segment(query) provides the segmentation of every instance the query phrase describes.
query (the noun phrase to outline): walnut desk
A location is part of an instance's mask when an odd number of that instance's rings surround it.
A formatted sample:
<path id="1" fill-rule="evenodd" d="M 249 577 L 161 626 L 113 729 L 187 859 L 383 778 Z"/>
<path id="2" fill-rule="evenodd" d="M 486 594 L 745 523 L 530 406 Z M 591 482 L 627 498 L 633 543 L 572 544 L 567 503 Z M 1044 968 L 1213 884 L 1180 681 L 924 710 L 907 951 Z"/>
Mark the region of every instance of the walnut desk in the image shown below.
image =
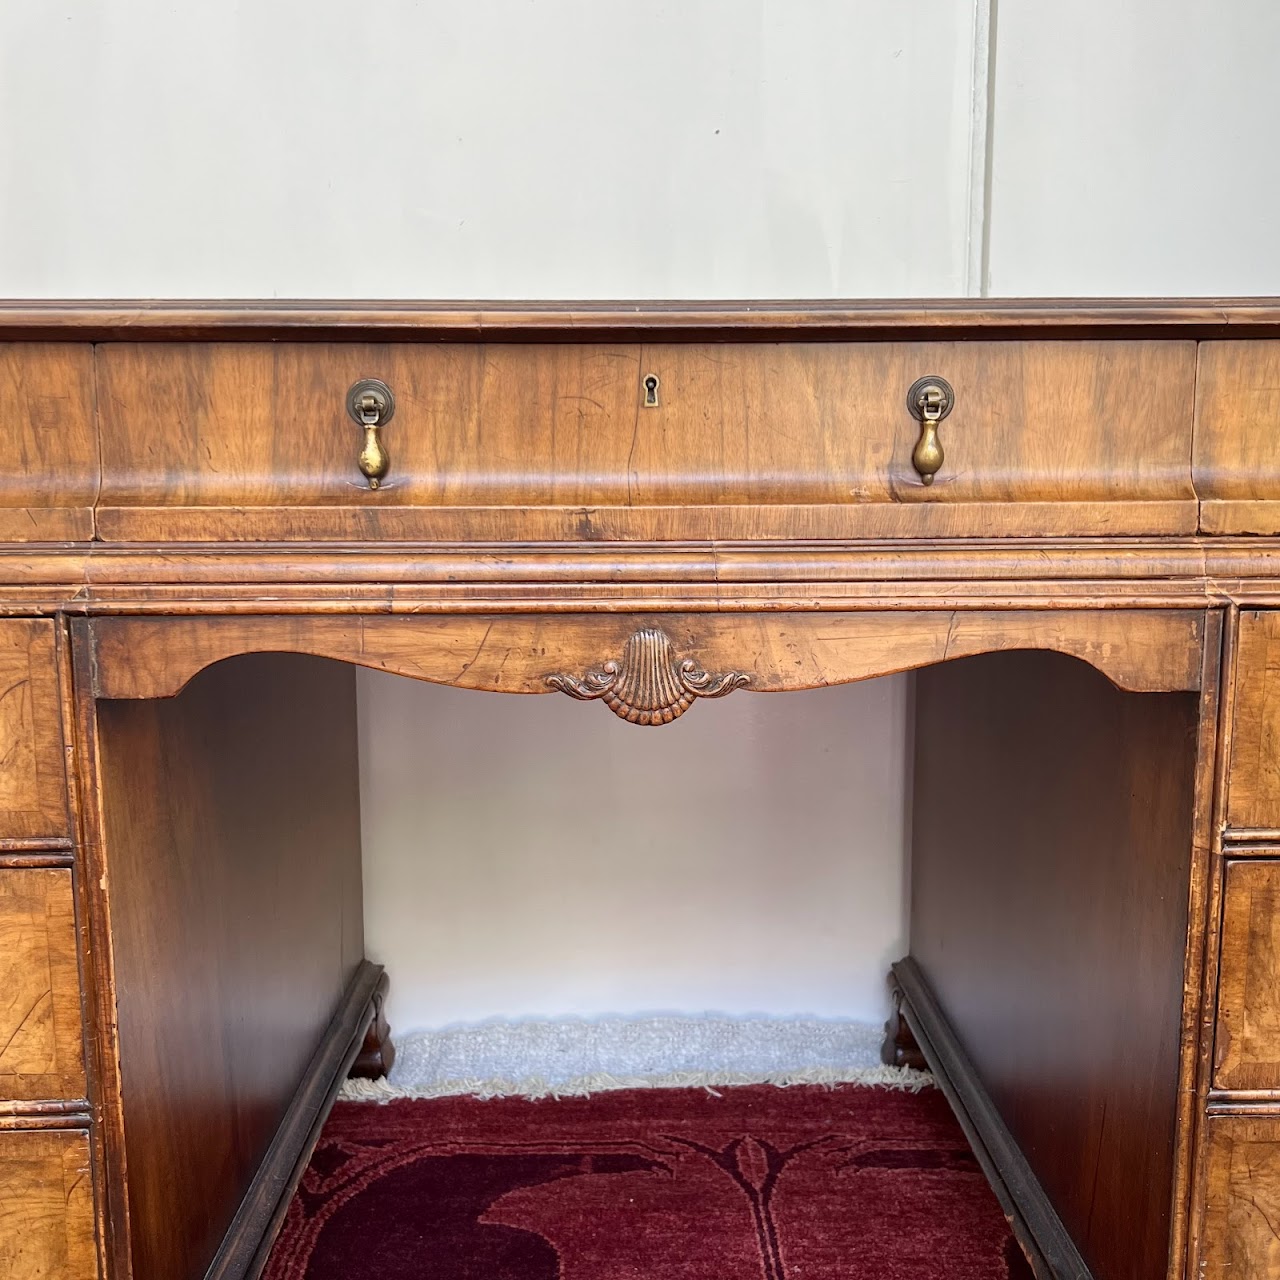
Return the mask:
<path id="1" fill-rule="evenodd" d="M 897 966 L 889 1053 L 934 1067 L 1039 1275 L 1107 1280 L 1275 1280 L 1280 1261 L 1280 306 L 1263 303 L 1022 303 L 518 306 L 11 304 L 0 311 L 0 1271 L 5 1280 L 229 1280 L 256 1275 L 295 1177 L 342 1077 L 385 1060 L 380 971 L 363 959 L 353 663 L 459 687 L 582 699 L 582 716 L 616 714 L 654 733 L 683 714 L 715 716 L 718 697 L 743 698 L 917 670 L 910 956 Z"/>

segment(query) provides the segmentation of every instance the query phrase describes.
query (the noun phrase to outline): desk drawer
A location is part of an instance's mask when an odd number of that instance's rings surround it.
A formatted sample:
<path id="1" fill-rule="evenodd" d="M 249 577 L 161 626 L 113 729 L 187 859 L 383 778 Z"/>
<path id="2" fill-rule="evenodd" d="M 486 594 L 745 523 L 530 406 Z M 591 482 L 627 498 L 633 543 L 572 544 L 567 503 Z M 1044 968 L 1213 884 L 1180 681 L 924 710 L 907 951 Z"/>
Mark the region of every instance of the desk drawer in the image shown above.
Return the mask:
<path id="1" fill-rule="evenodd" d="M 1226 869 L 1217 1026 L 1215 1040 L 1215 1087 L 1233 1090 L 1280 1090 L 1280 859 L 1231 860 Z"/>
<path id="2" fill-rule="evenodd" d="M 47 620 L 8 619 L 0 622 L 0 848 L 6 840 L 36 841 L 70 835 L 54 624 Z"/>
<path id="3" fill-rule="evenodd" d="M 1243 341 L 1207 341 L 1200 345 L 1193 469 L 1197 491 L 1203 500 L 1202 529 L 1211 534 L 1280 534 L 1280 432 L 1277 428 L 1277 390 L 1280 386 L 1280 340 L 1247 340 Z"/>
<path id="4" fill-rule="evenodd" d="M 1228 827 L 1270 831 L 1280 827 L 1280 610 L 1241 611 L 1235 662 L 1235 682 L 1227 807 Z"/>
<path id="5" fill-rule="evenodd" d="M 0 472 L 0 542 L 46 542 L 88 540 L 94 536 L 93 509 L 99 482 L 99 459 L 94 417 L 94 353 L 90 343 L 0 343 L 0 454 L 6 461 Z"/>
<path id="6" fill-rule="evenodd" d="M 0 1275 L 6 1280 L 93 1280 L 98 1274 L 94 1232 L 92 1187 L 88 1134 L 77 1130 L 0 1130 Z"/>
<path id="7" fill-rule="evenodd" d="M 85 1077 L 81 1025 L 81 1007 L 71 875 L 68 869 L 0 869 L 0 1101 L 73 1100 L 85 1098 Z"/>
<path id="8" fill-rule="evenodd" d="M 1189 467 L 1196 346 L 1191 341 L 1077 341 L 572 344 L 403 343 L 378 345 L 310 343 L 106 344 L 98 349 L 103 472 L 98 529 L 107 540 L 358 538 L 490 540 L 1157 534 L 1194 531 L 1198 515 Z M 364 435 L 347 412 L 347 390 L 363 378 L 381 378 L 394 392 L 394 415 L 377 431 L 391 458 L 382 486 L 371 492 L 356 464 Z M 922 428 L 907 407 L 908 389 L 925 374 L 944 378 L 954 391 L 951 409 L 939 428 L 944 460 L 927 486 L 912 461 Z"/>
<path id="9" fill-rule="evenodd" d="M 1193 1271 L 1198 1280 L 1273 1280 L 1280 1275 L 1280 1239 L 1274 1224 L 1280 1222 L 1280 1116 L 1216 1116 L 1208 1121 L 1207 1167 L 1199 1268 Z"/>

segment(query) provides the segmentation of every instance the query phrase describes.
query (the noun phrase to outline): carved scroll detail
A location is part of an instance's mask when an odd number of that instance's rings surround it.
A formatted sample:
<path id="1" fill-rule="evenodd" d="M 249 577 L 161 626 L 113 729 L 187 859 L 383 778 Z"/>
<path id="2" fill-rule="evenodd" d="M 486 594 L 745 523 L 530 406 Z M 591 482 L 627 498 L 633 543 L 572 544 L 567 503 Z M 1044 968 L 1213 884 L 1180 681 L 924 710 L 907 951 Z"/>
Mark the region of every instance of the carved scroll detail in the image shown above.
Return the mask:
<path id="1" fill-rule="evenodd" d="M 750 683 L 750 676 L 736 671 L 714 676 L 698 667 L 694 659 L 677 660 L 671 638 L 658 627 L 644 627 L 627 639 L 620 661 L 606 661 L 599 670 L 588 671 L 581 679 L 567 674 L 553 674 L 545 678 L 548 685 L 579 700 L 602 700 L 615 714 L 632 724 L 653 725 L 669 723 L 683 714 L 696 698 L 718 698 Z"/>

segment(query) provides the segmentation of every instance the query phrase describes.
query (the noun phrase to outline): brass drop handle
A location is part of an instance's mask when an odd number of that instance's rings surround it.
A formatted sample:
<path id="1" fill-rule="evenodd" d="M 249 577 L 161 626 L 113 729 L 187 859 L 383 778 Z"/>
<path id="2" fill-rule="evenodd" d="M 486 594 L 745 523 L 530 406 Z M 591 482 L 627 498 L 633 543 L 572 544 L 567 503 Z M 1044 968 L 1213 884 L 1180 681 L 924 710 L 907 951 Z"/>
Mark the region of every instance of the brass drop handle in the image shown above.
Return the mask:
<path id="1" fill-rule="evenodd" d="M 939 423 L 951 412 L 955 397 L 950 384 L 940 377 L 931 375 L 919 379 L 912 384 L 907 396 L 907 408 L 921 425 L 921 432 L 912 454 L 912 462 L 924 485 L 931 485 L 936 474 L 942 467 L 945 457 L 939 434 Z"/>
<path id="2" fill-rule="evenodd" d="M 390 456 L 380 434 L 380 428 L 392 419 L 395 407 L 393 395 L 386 383 L 378 379 L 364 379 L 355 383 L 349 390 L 347 396 L 348 414 L 363 430 L 363 443 L 357 457 L 357 465 L 372 491 L 378 489 L 390 467 Z"/>

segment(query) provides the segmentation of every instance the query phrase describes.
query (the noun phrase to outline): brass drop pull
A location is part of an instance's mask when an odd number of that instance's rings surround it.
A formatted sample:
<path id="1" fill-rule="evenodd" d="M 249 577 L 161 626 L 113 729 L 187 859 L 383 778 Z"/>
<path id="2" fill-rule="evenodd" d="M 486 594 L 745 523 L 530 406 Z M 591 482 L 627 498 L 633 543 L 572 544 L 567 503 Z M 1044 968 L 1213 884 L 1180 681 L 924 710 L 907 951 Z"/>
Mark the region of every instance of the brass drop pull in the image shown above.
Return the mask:
<path id="1" fill-rule="evenodd" d="M 938 430 L 940 422 L 950 413 L 954 403 L 954 393 L 949 383 L 939 377 L 930 375 L 919 379 L 912 384 L 907 396 L 907 406 L 912 415 L 921 423 L 921 433 L 912 454 L 912 462 L 924 485 L 931 485 L 944 460 L 944 453 Z"/>
<path id="2" fill-rule="evenodd" d="M 394 414 L 394 398 L 386 383 L 378 379 L 363 379 L 352 386 L 347 395 L 347 407 L 349 415 L 363 430 L 363 444 L 358 454 L 357 465 L 372 491 L 378 489 L 390 466 L 390 457 L 380 434 L 380 428 L 390 421 Z"/>

